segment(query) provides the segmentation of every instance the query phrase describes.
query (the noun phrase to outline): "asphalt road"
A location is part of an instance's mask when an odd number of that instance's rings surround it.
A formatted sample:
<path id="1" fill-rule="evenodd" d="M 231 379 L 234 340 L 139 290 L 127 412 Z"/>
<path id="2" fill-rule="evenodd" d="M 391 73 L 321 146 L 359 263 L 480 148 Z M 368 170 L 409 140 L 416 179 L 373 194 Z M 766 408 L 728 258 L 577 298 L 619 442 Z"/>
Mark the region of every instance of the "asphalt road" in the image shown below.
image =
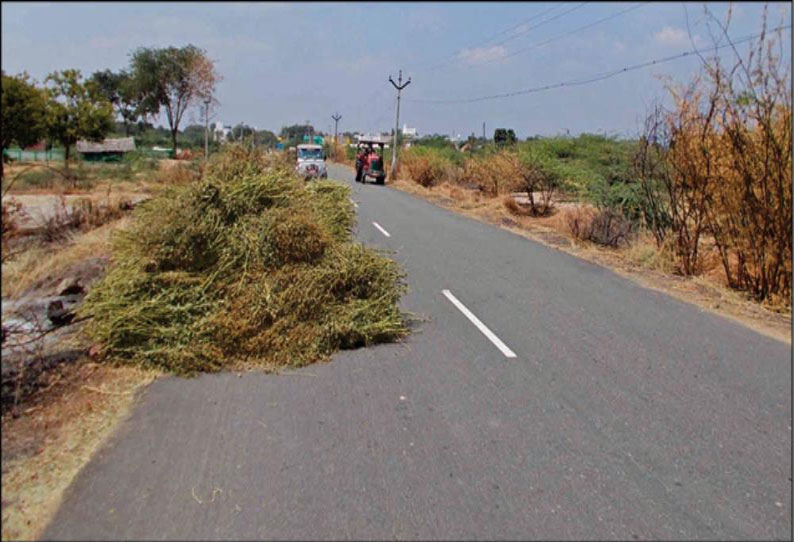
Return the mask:
<path id="1" fill-rule="evenodd" d="M 791 354 L 789 346 L 660 293 L 643 288 L 607 270 L 500 229 L 462 217 L 389 187 L 354 184 L 349 170 L 332 165 L 330 174 L 353 184 L 359 219 L 357 237 L 368 245 L 390 250 L 407 271 L 410 289 L 403 307 L 425 318 L 404 343 L 339 353 L 330 361 L 288 375 L 222 374 L 191 379 L 167 378 L 153 383 L 112 439 L 77 477 L 44 537 L 50 539 L 668 539 L 791 539 Z M 491 332 L 490 339 L 463 311 Z"/>

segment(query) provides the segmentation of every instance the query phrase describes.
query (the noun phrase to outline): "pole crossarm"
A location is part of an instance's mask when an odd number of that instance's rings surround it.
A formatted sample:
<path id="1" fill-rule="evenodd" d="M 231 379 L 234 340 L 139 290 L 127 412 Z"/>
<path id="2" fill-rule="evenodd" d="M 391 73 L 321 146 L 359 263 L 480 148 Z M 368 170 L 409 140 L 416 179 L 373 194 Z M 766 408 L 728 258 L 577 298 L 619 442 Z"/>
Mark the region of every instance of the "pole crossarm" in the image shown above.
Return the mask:
<path id="1" fill-rule="evenodd" d="M 397 91 L 396 113 L 396 117 L 393 141 L 393 146 L 392 161 L 390 173 L 390 177 L 393 178 L 396 171 L 396 169 L 398 154 L 397 144 L 399 125 L 399 116 L 401 91 L 411 83 L 410 76 L 404 84 L 402 81 L 402 71 L 399 69 L 398 76 L 398 80 L 397 84 L 389 74 L 389 81 Z"/>

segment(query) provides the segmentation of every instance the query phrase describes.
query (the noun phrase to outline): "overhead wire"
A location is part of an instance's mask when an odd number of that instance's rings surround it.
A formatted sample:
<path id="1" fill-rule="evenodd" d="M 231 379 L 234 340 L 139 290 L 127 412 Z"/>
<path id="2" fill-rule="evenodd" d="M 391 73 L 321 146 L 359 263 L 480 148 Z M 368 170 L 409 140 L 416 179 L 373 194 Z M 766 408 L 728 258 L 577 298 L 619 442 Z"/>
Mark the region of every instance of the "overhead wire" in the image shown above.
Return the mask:
<path id="1" fill-rule="evenodd" d="M 552 5 L 552 7 L 536 15 L 533 14 L 532 16 L 507 29 L 498 32 L 490 36 L 484 40 L 479 41 L 474 44 L 461 47 L 458 48 L 456 52 L 452 53 L 446 57 L 441 62 L 434 64 L 430 62 L 413 67 L 413 73 L 421 72 L 427 69 L 433 68 L 451 59 L 455 58 L 458 53 L 461 49 L 477 47 L 489 42 L 495 38 L 503 34 L 518 28 L 530 21 L 542 16 L 549 12 L 559 8 L 560 6 L 565 5 L 565 3 Z"/>
<path id="2" fill-rule="evenodd" d="M 649 3 L 650 2 L 643 2 L 615 13 L 611 15 L 590 23 L 535 44 L 529 46 L 525 48 L 515 51 L 510 54 L 504 56 L 500 60 L 510 58 L 558 40 L 573 34 L 587 29 L 602 23 L 616 18 L 641 7 Z"/>
<path id="3" fill-rule="evenodd" d="M 487 43 L 499 35 L 519 28 L 532 20 L 537 19 L 560 7 L 558 4 L 544 11 L 539 14 L 531 16 L 510 28 L 474 45 L 471 45 L 459 48 L 458 51 L 450 55 L 444 60 L 430 67 L 421 66 L 414 71 L 419 72 L 425 70 L 434 70 L 452 63 L 459 58 L 462 51 L 469 50 L 478 47 Z M 555 15 L 517 33 L 491 46 L 496 47 L 528 32 L 534 30 L 567 14 L 585 6 L 588 2 L 583 2 L 565 11 Z"/>
<path id="4" fill-rule="evenodd" d="M 672 61 L 705 52 L 715 51 L 747 42 L 762 35 L 756 34 L 734 40 L 730 43 L 704 49 L 692 50 L 662 58 L 644 62 L 618 69 L 589 76 L 585 79 L 577 79 L 526 89 L 474 98 L 462 99 L 406 99 L 406 101 L 417 103 L 433 103 L 437 104 L 456 103 L 470 103 L 505 98 L 539 92 L 565 87 L 579 86 L 589 84 L 611 78 L 618 75 L 639 69 Z M 774 31 L 790 29 L 792 25 L 783 25 L 770 30 Z"/>
<path id="5" fill-rule="evenodd" d="M 505 60 L 563 38 L 575 33 L 580 32 L 587 29 L 602 23 L 616 18 L 650 3 L 651 2 L 642 2 L 635 5 L 572 30 L 567 31 L 543 41 L 518 50 L 506 55 L 497 57 L 470 65 L 469 67 L 478 67 L 496 62 Z"/>

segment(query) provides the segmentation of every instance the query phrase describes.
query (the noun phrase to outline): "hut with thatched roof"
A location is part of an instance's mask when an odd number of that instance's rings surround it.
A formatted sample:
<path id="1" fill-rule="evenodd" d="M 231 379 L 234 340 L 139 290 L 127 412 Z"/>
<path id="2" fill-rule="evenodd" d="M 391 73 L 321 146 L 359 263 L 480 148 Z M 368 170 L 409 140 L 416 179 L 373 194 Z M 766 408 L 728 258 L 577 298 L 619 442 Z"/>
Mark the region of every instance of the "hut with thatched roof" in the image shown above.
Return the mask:
<path id="1" fill-rule="evenodd" d="M 92 142 L 84 140 L 77 141 L 76 149 L 86 161 L 120 161 L 125 153 L 134 151 L 136 148 L 133 136 L 124 138 L 110 139 L 105 139 L 101 142 Z"/>

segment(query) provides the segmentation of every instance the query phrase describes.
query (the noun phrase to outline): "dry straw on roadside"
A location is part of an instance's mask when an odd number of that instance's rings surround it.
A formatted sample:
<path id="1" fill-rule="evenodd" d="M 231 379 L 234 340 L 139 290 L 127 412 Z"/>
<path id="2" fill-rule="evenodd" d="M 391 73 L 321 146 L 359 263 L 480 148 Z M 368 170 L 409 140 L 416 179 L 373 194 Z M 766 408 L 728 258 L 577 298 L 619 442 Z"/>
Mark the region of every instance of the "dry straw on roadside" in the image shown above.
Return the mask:
<path id="1" fill-rule="evenodd" d="M 351 240 L 354 215 L 347 186 L 327 181 L 305 184 L 275 158 L 236 148 L 212 160 L 202 181 L 172 189 L 140 206 L 132 229 L 120 233 L 114 242 L 114 264 L 105 279 L 90 292 L 80 314 L 94 316 L 86 330 L 89 338 L 102 346 L 105 357 L 181 373 L 216 370 L 246 364 L 299 366 L 324 358 L 338 349 L 396 340 L 406 334 L 406 321 L 397 304 L 405 288 L 403 274 L 393 261 Z"/>

